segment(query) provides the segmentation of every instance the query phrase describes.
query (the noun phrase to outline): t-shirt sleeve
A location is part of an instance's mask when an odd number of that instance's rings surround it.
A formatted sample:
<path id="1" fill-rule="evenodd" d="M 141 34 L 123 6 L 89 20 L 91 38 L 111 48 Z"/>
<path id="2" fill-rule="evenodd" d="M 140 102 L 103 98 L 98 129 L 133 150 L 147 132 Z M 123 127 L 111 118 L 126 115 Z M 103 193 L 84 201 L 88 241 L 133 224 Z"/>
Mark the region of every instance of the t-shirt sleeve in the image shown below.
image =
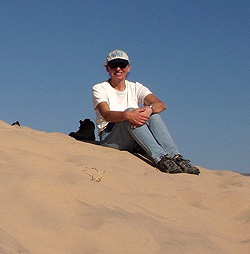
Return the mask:
<path id="1" fill-rule="evenodd" d="M 153 93 L 145 86 L 138 82 L 136 82 L 136 90 L 138 99 L 138 103 L 140 104 L 144 104 L 144 100 L 147 95 L 148 95 Z"/>
<path id="2" fill-rule="evenodd" d="M 108 98 L 107 93 L 102 84 L 96 84 L 98 85 L 94 85 L 92 89 L 93 100 L 93 104 L 94 110 L 98 104 L 102 102 L 108 102 Z"/>

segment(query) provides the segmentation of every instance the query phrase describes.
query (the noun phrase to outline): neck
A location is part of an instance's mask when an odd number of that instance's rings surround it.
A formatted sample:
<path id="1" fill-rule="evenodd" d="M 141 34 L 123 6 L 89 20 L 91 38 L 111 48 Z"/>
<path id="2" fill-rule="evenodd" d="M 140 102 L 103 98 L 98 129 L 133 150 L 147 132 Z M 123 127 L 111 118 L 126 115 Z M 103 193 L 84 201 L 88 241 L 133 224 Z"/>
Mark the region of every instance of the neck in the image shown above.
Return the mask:
<path id="1" fill-rule="evenodd" d="M 125 90 L 126 85 L 125 84 L 125 79 L 123 80 L 118 80 L 118 81 L 113 79 L 109 79 L 109 81 L 108 81 L 113 88 L 117 90 L 121 91 Z"/>

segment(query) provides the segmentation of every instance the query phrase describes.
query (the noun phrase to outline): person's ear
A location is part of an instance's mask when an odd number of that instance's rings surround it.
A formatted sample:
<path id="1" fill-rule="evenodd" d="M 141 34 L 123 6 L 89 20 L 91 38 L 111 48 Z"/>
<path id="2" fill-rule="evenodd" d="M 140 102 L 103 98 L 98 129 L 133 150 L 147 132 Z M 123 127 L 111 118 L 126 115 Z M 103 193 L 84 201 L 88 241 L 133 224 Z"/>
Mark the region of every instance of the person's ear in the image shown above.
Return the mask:
<path id="1" fill-rule="evenodd" d="M 128 72 L 132 71 L 131 70 L 131 64 L 129 64 L 128 68 Z"/>

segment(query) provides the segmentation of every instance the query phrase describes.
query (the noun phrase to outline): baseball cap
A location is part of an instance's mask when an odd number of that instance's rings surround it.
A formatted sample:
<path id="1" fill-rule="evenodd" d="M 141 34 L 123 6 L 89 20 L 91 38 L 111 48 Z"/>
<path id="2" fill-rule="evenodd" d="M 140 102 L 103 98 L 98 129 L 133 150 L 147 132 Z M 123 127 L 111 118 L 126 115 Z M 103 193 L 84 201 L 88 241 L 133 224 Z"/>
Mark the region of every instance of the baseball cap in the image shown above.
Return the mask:
<path id="1" fill-rule="evenodd" d="M 128 61 L 130 64 L 129 58 L 126 52 L 125 52 L 121 50 L 116 49 L 116 50 L 111 51 L 108 55 L 106 59 L 106 63 L 103 65 L 107 65 L 108 63 L 109 62 L 113 60 L 120 59 Z"/>

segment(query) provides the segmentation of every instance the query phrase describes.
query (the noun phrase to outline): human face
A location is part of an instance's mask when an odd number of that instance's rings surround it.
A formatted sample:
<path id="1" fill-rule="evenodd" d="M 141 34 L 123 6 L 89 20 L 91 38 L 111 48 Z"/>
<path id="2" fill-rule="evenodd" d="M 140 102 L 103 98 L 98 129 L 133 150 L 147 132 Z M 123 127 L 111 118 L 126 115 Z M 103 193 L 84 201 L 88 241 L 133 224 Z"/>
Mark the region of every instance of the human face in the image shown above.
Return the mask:
<path id="1" fill-rule="evenodd" d="M 121 80 L 125 79 L 127 75 L 130 70 L 130 65 L 128 64 L 124 64 L 124 61 L 114 61 L 116 62 L 111 62 L 110 66 L 108 63 L 107 67 L 107 71 L 109 72 L 111 79 L 120 80 Z"/>

